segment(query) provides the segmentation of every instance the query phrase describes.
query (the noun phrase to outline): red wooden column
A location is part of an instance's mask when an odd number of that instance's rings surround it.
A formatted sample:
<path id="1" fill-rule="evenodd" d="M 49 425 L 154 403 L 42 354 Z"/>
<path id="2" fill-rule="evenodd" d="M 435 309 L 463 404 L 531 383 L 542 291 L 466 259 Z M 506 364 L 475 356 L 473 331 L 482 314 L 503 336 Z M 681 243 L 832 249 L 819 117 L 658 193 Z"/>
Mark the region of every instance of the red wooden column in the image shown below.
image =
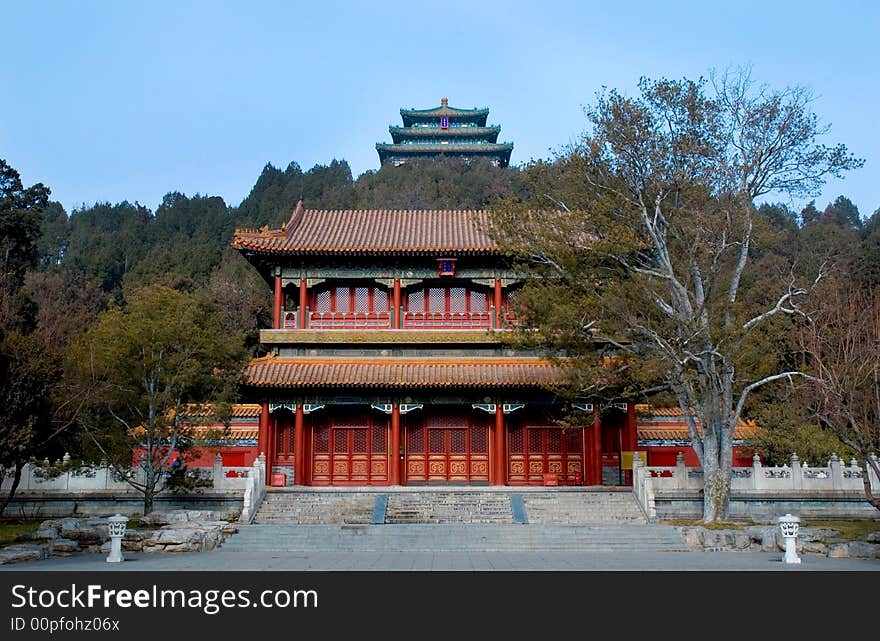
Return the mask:
<path id="1" fill-rule="evenodd" d="M 281 314 L 282 316 L 283 297 L 282 278 L 280 275 L 275 277 L 274 291 L 273 322 L 274 329 L 282 329 L 282 321 Z"/>
<path id="2" fill-rule="evenodd" d="M 495 460 L 493 485 L 505 485 L 506 479 L 506 464 L 504 442 L 504 424 L 503 405 L 499 403 L 496 407 L 494 437 L 494 458 Z"/>
<path id="3" fill-rule="evenodd" d="M 637 447 L 637 426 L 635 408 L 635 403 L 627 403 L 626 432 L 625 445 L 627 450 L 631 451 L 635 451 Z"/>
<path id="4" fill-rule="evenodd" d="M 635 408 L 635 403 L 629 402 L 627 405 L 626 428 L 624 440 L 624 445 L 627 451 L 636 451 L 638 439 L 637 434 L 637 426 Z M 625 479 L 627 484 L 632 484 L 632 470 L 625 470 Z"/>
<path id="5" fill-rule="evenodd" d="M 400 279 L 395 278 L 393 282 L 393 291 L 391 317 L 391 327 L 398 330 L 401 326 L 400 310 L 401 304 L 401 288 Z"/>
<path id="6" fill-rule="evenodd" d="M 306 457 L 304 435 L 304 413 L 302 404 L 297 404 L 295 413 L 294 434 L 294 485 L 305 485 L 305 459 Z"/>
<path id="7" fill-rule="evenodd" d="M 502 326 L 502 288 L 500 279 L 496 278 L 494 282 L 494 296 L 495 318 L 495 328 L 499 330 Z"/>
<path id="8" fill-rule="evenodd" d="M 391 422 L 391 436 L 390 485 L 400 485 L 401 481 L 401 476 L 400 469 L 401 465 L 400 456 L 400 405 L 395 403 L 392 407 Z"/>
<path id="9" fill-rule="evenodd" d="M 602 485 L 602 443 L 601 420 L 598 404 L 594 404 L 593 442 L 593 462 L 594 476 L 593 480 L 595 485 Z"/>
<path id="10" fill-rule="evenodd" d="M 268 485 L 269 479 L 268 473 L 270 464 L 268 459 L 269 425 L 270 419 L 269 408 L 269 404 L 265 402 L 261 404 L 261 409 L 259 418 L 258 441 L 257 454 L 264 454 L 266 457 L 266 465 L 267 471 L 266 480 Z"/>
<path id="11" fill-rule="evenodd" d="M 307 326 L 306 310 L 307 306 L 307 280 L 301 277 L 299 288 L 299 318 L 298 327 L 304 330 Z"/>

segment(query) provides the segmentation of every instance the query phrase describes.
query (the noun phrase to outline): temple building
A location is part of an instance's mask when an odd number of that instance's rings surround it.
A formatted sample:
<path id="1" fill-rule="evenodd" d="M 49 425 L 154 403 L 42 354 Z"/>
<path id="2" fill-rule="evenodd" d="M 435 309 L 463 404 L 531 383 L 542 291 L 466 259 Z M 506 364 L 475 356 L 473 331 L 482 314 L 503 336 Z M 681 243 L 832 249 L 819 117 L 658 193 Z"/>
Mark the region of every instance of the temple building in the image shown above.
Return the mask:
<path id="1" fill-rule="evenodd" d="M 389 126 L 393 143 L 376 143 L 381 164 L 399 165 L 415 158 L 455 157 L 467 159 L 482 158 L 489 160 L 493 165 L 504 167 L 508 166 L 513 147 L 513 143 L 497 143 L 500 127 L 496 125 L 487 126 L 488 109 L 464 109 L 449 107 L 447 98 L 442 98 L 440 106 L 424 110 L 400 109 L 403 126 Z"/>
<path id="2" fill-rule="evenodd" d="M 310 211 L 300 203 L 282 229 L 236 230 L 233 243 L 274 291 L 274 326 L 260 333 L 268 355 L 250 361 L 244 380 L 245 404 L 238 406 L 226 443 L 216 449 L 231 465 L 248 465 L 259 452 L 265 453 L 272 485 L 460 485 L 626 484 L 631 451 L 641 449 L 658 462 L 690 449 L 682 417 L 655 415 L 642 430 L 634 403 L 601 405 L 588 399 L 573 406 L 584 418 L 582 427 L 563 430 L 555 421 L 565 406 L 547 388 L 559 373 L 555 366 L 533 354 L 511 349 L 504 340 L 515 320 L 510 307 L 523 278 L 486 232 L 487 211 Z M 744 423 L 738 430 L 738 457 L 751 464 L 740 443 L 754 428 Z"/>

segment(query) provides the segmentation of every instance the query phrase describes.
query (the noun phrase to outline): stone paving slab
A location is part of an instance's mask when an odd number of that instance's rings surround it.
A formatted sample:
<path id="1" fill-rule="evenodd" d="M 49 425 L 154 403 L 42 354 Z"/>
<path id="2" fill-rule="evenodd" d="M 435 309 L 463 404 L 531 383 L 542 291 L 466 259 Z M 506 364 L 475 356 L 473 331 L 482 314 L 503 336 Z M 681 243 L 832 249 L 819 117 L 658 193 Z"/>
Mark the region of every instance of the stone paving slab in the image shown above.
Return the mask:
<path id="1" fill-rule="evenodd" d="M 453 552 L 388 554 L 380 552 L 325 552 L 288 554 L 267 552 L 225 551 L 221 548 L 210 552 L 177 554 L 127 555 L 125 563 L 107 564 L 104 555 L 86 554 L 0 566 L 0 571 L 98 571 L 121 572 L 144 571 L 236 571 L 259 570 L 282 571 L 491 571 L 725 571 L 776 571 L 799 572 L 826 571 L 880 571 L 880 561 L 861 559 L 835 559 L 817 555 L 803 555 L 800 566 L 783 565 L 781 553 L 742 552 L 615 552 L 611 553 L 535 552 L 513 552 L 501 553 L 481 552 L 459 553 Z"/>

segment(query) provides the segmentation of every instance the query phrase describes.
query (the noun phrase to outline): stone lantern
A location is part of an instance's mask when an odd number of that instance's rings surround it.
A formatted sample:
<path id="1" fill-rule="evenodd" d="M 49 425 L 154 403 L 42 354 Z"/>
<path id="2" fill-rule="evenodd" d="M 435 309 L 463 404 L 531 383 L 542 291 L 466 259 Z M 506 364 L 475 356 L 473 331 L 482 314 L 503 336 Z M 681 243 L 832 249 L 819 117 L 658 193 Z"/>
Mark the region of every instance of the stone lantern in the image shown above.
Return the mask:
<path id="1" fill-rule="evenodd" d="M 111 539 L 111 545 L 110 554 L 106 560 L 109 564 L 124 561 L 122 550 L 122 541 L 126 531 L 127 525 L 128 517 L 118 514 L 108 518 L 109 532 Z"/>
<path id="2" fill-rule="evenodd" d="M 800 564 L 801 560 L 798 556 L 796 550 L 796 540 L 798 535 L 800 518 L 791 514 L 787 514 L 778 518 L 778 520 L 784 541 L 785 553 L 782 561 L 787 564 Z"/>

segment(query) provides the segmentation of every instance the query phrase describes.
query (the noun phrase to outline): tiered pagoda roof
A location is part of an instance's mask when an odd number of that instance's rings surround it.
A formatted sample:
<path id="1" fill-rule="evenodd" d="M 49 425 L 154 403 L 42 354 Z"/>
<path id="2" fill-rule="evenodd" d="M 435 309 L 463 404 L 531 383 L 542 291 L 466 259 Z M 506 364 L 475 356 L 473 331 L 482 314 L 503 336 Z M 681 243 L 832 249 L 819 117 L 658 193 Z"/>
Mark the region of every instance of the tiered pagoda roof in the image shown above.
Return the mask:
<path id="1" fill-rule="evenodd" d="M 464 109 L 449 107 L 447 99 L 443 98 L 439 107 L 421 110 L 399 110 L 404 125 L 388 127 L 394 143 L 377 143 L 376 148 L 382 164 L 402 164 L 413 158 L 428 158 L 444 156 L 458 157 L 467 159 L 482 158 L 502 167 L 508 166 L 513 143 L 497 143 L 500 126 L 486 126 L 489 109 Z"/>

